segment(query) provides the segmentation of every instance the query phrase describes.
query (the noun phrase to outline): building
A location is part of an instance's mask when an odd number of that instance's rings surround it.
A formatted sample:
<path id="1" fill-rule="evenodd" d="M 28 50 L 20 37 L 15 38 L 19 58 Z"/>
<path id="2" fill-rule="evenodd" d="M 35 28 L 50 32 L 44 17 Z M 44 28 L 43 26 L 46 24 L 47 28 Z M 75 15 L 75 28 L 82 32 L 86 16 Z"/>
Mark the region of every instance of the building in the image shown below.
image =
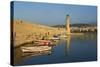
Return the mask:
<path id="1" fill-rule="evenodd" d="M 69 35 L 70 35 L 71 31 L 70 33 L 70 16 L 68 14 L 66 17 L 66 25 L 65 23 L 66 29 L 66 34 Z"/>

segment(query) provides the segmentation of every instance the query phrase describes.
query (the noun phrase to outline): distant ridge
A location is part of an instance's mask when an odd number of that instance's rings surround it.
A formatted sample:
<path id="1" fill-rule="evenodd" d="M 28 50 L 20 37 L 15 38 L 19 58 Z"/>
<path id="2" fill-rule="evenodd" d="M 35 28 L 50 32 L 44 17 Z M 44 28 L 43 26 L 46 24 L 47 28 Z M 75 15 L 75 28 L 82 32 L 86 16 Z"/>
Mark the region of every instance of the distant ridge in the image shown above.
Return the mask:
<path id="1" fill-rule="evenodd" d="M 95 24 L 70 24 L 70 27 L 79 27 L 90 26 L 88 27 L 94 26 L 98 26 Z M 65 28 L 65 25 L 53 25 L 55 26 L 51 26 L 54 27 Z"/>

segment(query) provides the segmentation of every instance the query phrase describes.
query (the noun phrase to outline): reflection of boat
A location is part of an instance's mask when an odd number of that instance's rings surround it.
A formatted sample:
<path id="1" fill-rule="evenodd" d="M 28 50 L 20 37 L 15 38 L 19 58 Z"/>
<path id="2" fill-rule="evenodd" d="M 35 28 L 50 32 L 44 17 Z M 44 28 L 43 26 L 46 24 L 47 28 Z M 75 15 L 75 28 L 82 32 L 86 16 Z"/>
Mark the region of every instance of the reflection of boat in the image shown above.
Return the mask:
<path id="1" fill-rule="evenodd" d="M 22 53 L 22 57 L 28 57 L 33 56 L 46 55 L 50 55 L 51 53 L 51 51 L 44 51 L 40 52 L 28 52 Z"/>
<path id="2" fill-rule="evenodd" d="M 69 36 L 63 35 L 58 37 L 62 38 L 67 38 Z"/>
<path id="3" fill-rule="evenodd" d="M 36 46 L 32 47 L 21 47 L 22 52 L 38 52 L 39 53 L 45 51 L 50 51 L 51 49 L 51 47 L 47 46 Z"/>

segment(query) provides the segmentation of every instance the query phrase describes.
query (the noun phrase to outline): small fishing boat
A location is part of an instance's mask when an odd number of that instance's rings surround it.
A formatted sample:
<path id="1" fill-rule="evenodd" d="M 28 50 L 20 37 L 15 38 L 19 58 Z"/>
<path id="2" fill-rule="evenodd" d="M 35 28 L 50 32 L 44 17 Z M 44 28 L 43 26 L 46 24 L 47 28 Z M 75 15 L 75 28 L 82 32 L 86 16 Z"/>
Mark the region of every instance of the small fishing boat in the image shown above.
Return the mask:
<path id="1" fill-rule="evenodd" d="M 39 40 L 35 41 L 36 44 L 40 46 L 51 46 L 52 44 L 52 42 L 48 40 Z"/>
<path id="2" fill-rule="evenodd" d="M 50 51 L 52 47 L 46 46 L 36 46 L 32 47 L 21 47 L 22 52 L 39 52 L 46 51 Z"/>
<path id="3" fill-rule="evenodd" d="M 59 36 L 55 35 L 54 36 L 49 38 L 51 40 L 60 40 Z"/>
<path id="4" fill-rule="evenodd" d="M 60 38 L 56 37 L 53 37 L 49 38 L 49 40 L 60 40 Z"/>

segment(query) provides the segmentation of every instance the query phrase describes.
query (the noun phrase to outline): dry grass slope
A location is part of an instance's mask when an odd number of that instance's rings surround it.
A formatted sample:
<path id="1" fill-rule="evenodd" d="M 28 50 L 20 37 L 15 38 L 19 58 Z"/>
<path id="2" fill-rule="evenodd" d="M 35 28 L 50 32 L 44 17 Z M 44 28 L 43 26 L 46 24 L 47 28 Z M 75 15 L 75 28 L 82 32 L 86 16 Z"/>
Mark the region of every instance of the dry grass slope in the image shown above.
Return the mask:
<path id="1" fill-rule="evenodd" d="M 22 44 L 28 42 L 35 41 L 36 39 L 40 39 L 46 34 L 49 32 L 49 35 L 50 37 L 56 34 L 62 33 L 60 32 L 65 30 L 63 29 L 59 29 L 58 31 L 58 28 L 55 28 L 43 25 L 35 24 L 33 24 L 29 22 L 17 20 L 14 20 L 14 21 L 13 25 L 14 23 L 13 27 L 14 25 L 13 29 L 14 28 L 13 32 L 14 38 L 14 47 L 20 46 Z"/>

